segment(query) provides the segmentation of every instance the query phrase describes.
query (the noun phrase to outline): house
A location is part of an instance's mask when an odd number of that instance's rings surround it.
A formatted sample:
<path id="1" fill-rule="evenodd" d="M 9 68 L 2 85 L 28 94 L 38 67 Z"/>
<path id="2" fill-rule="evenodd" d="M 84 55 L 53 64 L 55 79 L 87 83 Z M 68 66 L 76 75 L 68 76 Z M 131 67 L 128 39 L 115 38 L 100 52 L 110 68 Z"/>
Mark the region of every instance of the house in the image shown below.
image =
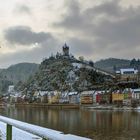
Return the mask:
<path id="1" fill-rule="evenodd" d="M 136 88 L 138 89 L 133 89 L 132 92 L 132 98 L 131 103 L 132 101 L 132 106 L 133 106 L 137 107 L 135 106 L 140 105 L 140 88 Z"/>
<path id="2" fill-rule="evenodd" d="M 123 105 L 129 105 L 130 106 L 131 105 L 132 95 L 132 89 L 128 88 L 127 88 L 123 90 L 124 97 L 123 101 Z"/>
<path id="3" fill-rule="evenodd" d="M 93 104 L 93 97 L 94 91 L 83 91 L 82 93 L 81 91 L 80 102 L 82 104 Z"/>
<path id="4" fill-rule="evenodd" d="M 33 102 L 40 103 L 41 101 L 41 97 L 39 93 L 39 91 L 35 91 L 33 95 L 32 100 Z"/>
<path id="5" fill-rule="evenodd" d="M 53 104 L 58 104 L 59 102 L 59 97 L 61 93 L 62 92 L 56 91 L 49 91 L 48 94 L 48 103 Z"/>
<path id="6" fill-rule="evenodd" d="M 116 78 L 121 81 L 133 81 L 138 79 L 138 70 L 134 68 L 120 68 L 122 69 L 116 70 Z"/>
<path id="7" fill-rule="evenodd" d="M 112 101 L 112 96 L 110 92 L 108 91 L 104 91 L 106 90 L 102 91 L 96 91 L 95 93 L 95 97 L 93 96 L 95 99 L 94 99 L 96 103 L 111 103 Z"/>
<path id="8" fill-rule="evenodd" d="M 14 94 L 15 93 L 14 86 L 15 85 L 9 85 L 8 88 L 8 93 L 10 94 Z"/>
<path id="9" fill-rule="evenodd" d="M 135 99 L 140 100 L 140 89 L 133 89 L 132 95 L 132 99 Z"/>
<path id="10" fill-rule="evenodd" d="M 60 96 L 59 97 L 59 103 L 63 103 L 61 104 L 67 103 L 65 104 L 69 103 L 69 99 L 68 92 L 61 92 Z"/>
<path id="11" fill-rule="evenodd" d="M 117 90 L 117 91 L 112 92 L 112 103 L 116 103 L 119 104 L 117 103 L 123 104 L 124 96 L 124 95 L 121 91 Z"/>
<path id="12" fill-rule="evenodd" d="M 102 91 L 96 91 L 95 94 L 96 95 L 92 97 L 96 98 L 93 100 L 97 103 L 100 103 L 101 101 L 101 97 Z"/>
<path id="13" fill-rule="evenodd" d="M 80 97 L 78 93 L 79 92 L 70 92 L 68 93 L 69 99 L 69 103 L 74 104 L 78 104 L 80 101 Z"/>
<path id="14" fill-rule="evenodd" d="M 48 103 L 48 91 L 39 91 L 40 99 L 41 99 L 41 103 Z"/>

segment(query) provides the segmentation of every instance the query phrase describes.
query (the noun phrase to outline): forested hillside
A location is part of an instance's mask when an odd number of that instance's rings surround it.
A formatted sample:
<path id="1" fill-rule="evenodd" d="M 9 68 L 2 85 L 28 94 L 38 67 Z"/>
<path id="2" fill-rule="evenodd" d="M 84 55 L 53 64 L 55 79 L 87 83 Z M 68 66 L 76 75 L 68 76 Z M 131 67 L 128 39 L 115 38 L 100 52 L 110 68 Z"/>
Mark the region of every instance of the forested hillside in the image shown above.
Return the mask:
<path id="1" fill-rule="evenodd" d="M 122 59 L 113 58 L 109 58 L 107 59 L 103 59 L 96 62 L 95 61 L 95 65 L 94 63 L 95 67 L 105 70 L 105 71 L 114 72 L 115 67 L 116 68 L 125 67 L 129 67 L 130 66 L 130 62 L 132 61 L 128 60 Z"/>
<path id="2" fill-rule="evenodd" d="M 34 74 L 37 70 L 39 66 L 38 64 L 30 63 L 18 63 L 20 64 L 13 65 L 9 67 L 6 69 L 1 69 L 0 72 L 0 93 L 3 93 L 7 91 L 9 85 L 13 84 L 17 84 L 19 81 L 23 81 L 23 82 L 27 80 L 29 77 L 30 76 Z"/>

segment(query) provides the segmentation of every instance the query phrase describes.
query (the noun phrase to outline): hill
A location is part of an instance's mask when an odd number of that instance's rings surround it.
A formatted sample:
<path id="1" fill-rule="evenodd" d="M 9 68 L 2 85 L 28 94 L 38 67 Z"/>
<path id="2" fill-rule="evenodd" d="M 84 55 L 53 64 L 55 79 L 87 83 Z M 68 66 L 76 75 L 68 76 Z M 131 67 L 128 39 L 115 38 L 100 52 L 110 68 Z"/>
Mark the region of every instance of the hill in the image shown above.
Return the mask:
<path id="1" fill-rule="evenodd" d="M 128 60 L 122 59 L 113 58 L 109 58 L 107 59 L 103 59 L 96 62 L 95 62 L 94 66 L 98 68 L 102 69 L 106 71 L 114 73 L 114 69 L 116 68 L 125 67 L 129 67 L 130 66 L 130 62 L 132 61 Z"/>
<path id="2" fill-rule="evenodd" d="M 52 57 L 46 59 L 41 63 L 39 68 L 35 75 L 29 78 L 27 82 L 23 84 L 19 84 L 19 85 L 17 88 L 17 90 L 23 90 L 27 89 L 27 91 L 33 93 L 33 91 L 38 90 L 43 90 L 52 91 L 56 90 L 63 91 L 77 91 L 88 90 L 92 90 L 94 89 L 96 85 L 103 84 L 109 77 L 105 75 L 95 71 L 95 69 L 93 65 L 93 63 L 87 61 L 79 60 L 78 60 L 72 56 L 69 55 L 67 56 L 59 54 L 58 56 L 58 54 L 55 56 L 50 56 Z"/>
<path id="3" fill-rule="evenodd" d="M 8 87 L 8 85 L 15 84 L 16 84 L 20 81 L 24 81 L 23 82 L 27 80 L 29 77 L 29 76 L 34 74 L 37 70 L 39 66 L 38 64 L 30 63 L 18 63 L 20 64 L 13 65 L 9 67 L 6 69 L 1 69 L 0 72 L 0 92 L 6 92 Z"/>

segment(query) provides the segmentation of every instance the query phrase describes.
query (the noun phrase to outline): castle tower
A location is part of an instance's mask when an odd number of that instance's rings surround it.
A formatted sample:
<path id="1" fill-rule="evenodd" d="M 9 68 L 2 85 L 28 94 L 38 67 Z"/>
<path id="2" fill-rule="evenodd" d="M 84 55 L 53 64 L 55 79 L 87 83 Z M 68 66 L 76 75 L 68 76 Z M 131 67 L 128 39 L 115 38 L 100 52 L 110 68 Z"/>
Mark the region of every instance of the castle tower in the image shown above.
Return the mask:
<path id="1" fill-rule="evenodd" d="M 67 46 L 66 42 L 63 47 L 63 55 L 65 56 L 69 56 L 69 46 Z"/>

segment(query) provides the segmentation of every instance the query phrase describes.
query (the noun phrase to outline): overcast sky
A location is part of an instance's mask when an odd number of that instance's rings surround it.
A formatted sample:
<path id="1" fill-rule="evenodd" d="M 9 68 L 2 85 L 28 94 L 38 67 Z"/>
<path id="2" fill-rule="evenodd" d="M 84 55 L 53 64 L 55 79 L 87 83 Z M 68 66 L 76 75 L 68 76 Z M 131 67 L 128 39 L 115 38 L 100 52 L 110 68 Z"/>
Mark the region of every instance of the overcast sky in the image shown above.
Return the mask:
<path id="1" fill-rule="evenodd" d="M 44 57 L 49 57 L 53 53 L 54 55 L 57 51 L 61 52 L 62 45 L 66 42 L 70 46 L 70 50 L 73 55 L 77 57 L 80 56 L 84 56 L 85 59 L 90 60 L 96 61 L 102 59 L 113 57 L 114 58 L 121 58 L 125 59 L 140 58 L 140 0 L 3 0 L 0 5 L 0 68 L 8 67 L 10 65 L 22 62 L 31 62 L 40 63 Z"/>

